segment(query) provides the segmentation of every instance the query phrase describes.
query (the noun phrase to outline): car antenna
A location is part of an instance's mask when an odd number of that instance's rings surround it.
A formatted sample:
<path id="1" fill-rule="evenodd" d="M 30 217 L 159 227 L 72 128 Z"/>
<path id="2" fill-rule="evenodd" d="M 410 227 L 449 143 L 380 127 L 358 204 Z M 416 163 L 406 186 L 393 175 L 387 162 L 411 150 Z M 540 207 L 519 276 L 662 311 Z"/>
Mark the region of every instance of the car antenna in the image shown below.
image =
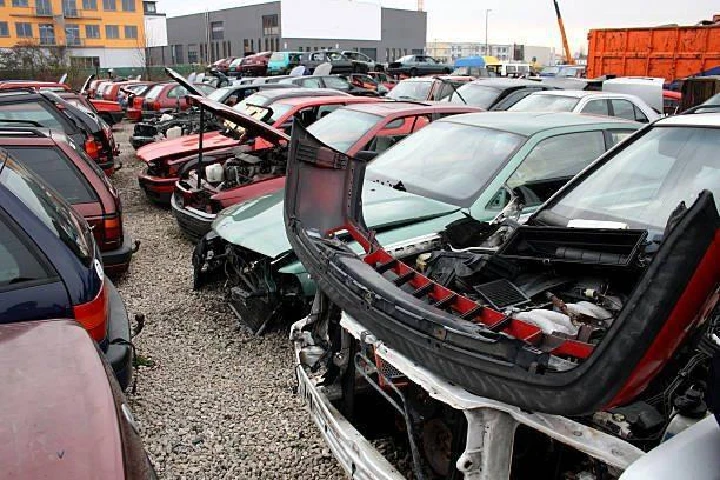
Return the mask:
<path id="1" fill-rule="evenodd" d="M 468 105 L 467 101 L 464 98 L 458 91 L 458 89 L 456 85 L 451 81 L 440 77 L 435 75 L 434 79 L 438 80 L 442 83 L 445 84 L 450 85 L 454 92 L 462 100 L 465 105 Z"/>

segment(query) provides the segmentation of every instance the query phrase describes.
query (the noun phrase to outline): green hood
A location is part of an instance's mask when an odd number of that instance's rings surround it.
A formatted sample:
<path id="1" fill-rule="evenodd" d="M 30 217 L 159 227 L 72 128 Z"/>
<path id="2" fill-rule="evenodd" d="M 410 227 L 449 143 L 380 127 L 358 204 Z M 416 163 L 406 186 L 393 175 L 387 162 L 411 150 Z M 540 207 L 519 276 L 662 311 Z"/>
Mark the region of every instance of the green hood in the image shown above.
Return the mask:
<path id="1" fill-rule="evenodd" d="M 460 216 L 459 207 L 401 191 L 374 183 L 366 183 L 363 192 L 363 211 L 368 227 L 378 232 L 378 241 L 394 242 L 440 231 L 452 220 L 448 216 Z M 291 249 L 285 233 L 284 222 L 284 190 L 227 208 L 219 214 L 213 224 L 213 231 L 226 241 L 272 258 L 284 253 Z"/>

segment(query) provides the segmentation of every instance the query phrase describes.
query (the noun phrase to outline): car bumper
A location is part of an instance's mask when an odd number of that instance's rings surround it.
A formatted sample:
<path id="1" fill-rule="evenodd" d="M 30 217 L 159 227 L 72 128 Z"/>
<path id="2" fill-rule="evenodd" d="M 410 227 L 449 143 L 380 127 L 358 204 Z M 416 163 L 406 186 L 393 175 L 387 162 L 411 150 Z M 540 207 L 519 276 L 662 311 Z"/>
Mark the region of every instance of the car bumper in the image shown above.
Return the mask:
<path id="1" fill-rule="evenodd" d="M 132 135 L 130 142 L 132 146 L 136 150 L 144 146 L 155 142 L 155 137 L 144 136 L 140 135 Z"/>
<path id="2" fill-rule="evenodd" d="M 172 212 L 179 226 L 183 233 L 195 242 L 199 241 L 204 236 L 211 231 L 212 223 L 216 216 L 215 214 L 205 213 L 191 207 L 184 206 L 175 193 L 171 198 Z"/>
<path id="3" fill-rule="evenodd" d="M 136 252 L 136 247 L 129 235 L 125 234 L 123 243 L 119 248 L 101 253 L 105 270 L 109 276 L 119 275 L 127 271 L 133 254 Z"/>
<path id="4" fill-rule="evenodd" d="M 110 176 L 114 174 L 115 169 L 114 160 L 111 160 L 103 162 L 98 162 L 98 166 L 102 169 L 107 176 Z"/>
<path id="5" fill-rule="evenodd" d="M 152 176 L 142 173 L 138 178 L 140 187 L 152 202 L 166 206 L 170 204 L 174 188 L 175 182 L 179 179 L 174 177 L 170 178 L 164 178 Z"/>
<path id="6" fill-rule="evenodd" d="M 133 349 L 131 345 L 130 325 L 126 309 L 123 301 L 117 290 L 110 280 L 106 278 L 106 288 L 108 288 L 109 308 L 109 318 L 107 330 L 107 347 L 103 351 L 108 362 L 111 366 L 121 388 L 124 392 L 132 380 L 133 372 Z"/>

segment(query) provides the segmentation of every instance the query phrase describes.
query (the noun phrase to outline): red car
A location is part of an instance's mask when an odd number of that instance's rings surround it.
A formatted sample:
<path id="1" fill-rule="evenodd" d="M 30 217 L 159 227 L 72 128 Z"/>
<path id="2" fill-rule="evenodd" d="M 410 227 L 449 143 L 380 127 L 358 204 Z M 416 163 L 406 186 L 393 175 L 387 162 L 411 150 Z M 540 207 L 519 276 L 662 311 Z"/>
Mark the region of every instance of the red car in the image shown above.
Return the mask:
<path id="1" fill-rule="evenodd" d="M 124 89 L 127 96 L 126 104 L 127 102 L 126 115 L 130 121 L 137 122 L 142 121 L 142 110 L 144 103 L 145 97 L 147 94 L 157 83 L 150 83 L 141 88 L 139 87 L 135 87 L 131 90 Z"/>
<path id="2" fill-rule="evenodd" d="M 148 113 L 152 115 L 159 113 L 164 113 L 178 110 L 183 111 L 188 108 L 186 97 L 188 92 L 184 87 L 176 82 L 167 83 L 157 84 L 150 88 L 145 95 L 142 107 L 143 114 Z M 202 83 L 195 83 L 194 86 L 207 95 L 216 89 L 212 86 Z"/>
<path id="3" fill-rule="evenodd" d="M 93 341 L 79 324 L 72 320 L 46 320 L 13 323 L 0 325 L 0 403 L 3 407 L 0 413 L 0 462 L 4 478 L 28 479 L 51 478 L 61 480 L 100 478 L 108 480 L 153 480 L 157 478 L 143 447 L 135 420 L 125 398 L 107 365 L 101 358 Z"/>
<path id="4" fill-rule="evenodd" d="M 101 253 L 106 272 L 112 276 L 126 272 L 132 256 L 136 248 L 129 237 L 123 231 L 121 202 L 117 191 L 94 161 L 88 157 L 82 149 L 72 145 L 67 136 L 55 133 L 49 136 L 39 129 L 23 127 L 4 127 L 0 128 L 0 147 L 8 151 L 16 161 L 30 169 L 62 195 L 89 224 Z"/>
<path id="5" fill-rule="evenodd" d="M 245 57 L 241 62 L 239 69 L 239 73 L 244 76 L 263 76 L 267 74 L 267 67 L 269 60 L 272 55 L 272 52 L 263 52 Z"/>
<path id="6" fill-rule="evenodd" d="M 139 148 L 136 153 L 139 159 L 147 163 L 147 170 L 139 175 L 139 182 L 149 199 L 157 203 L 169 205 L 175 183 L 179 178 L 179 172 L 181 167 L 194 158 L 199 151 L 199 135 L 195 134 L 175 139 L 159 141 Z M 331 89 L 296 88 L 269 89 L 254 94 L 244 100 L 241 104 L 262 107 L 270 105 L 282 99 L 305 97 L 336 96 L 353 97 Z M 223 160 L 232 156 L 232 148 L 241 144 L 235 139 L 218 132 L 211 132 L 203 135 L 203 152 L 211 152 L 215 150 L 225 150 L 217 153 L 218 158 Z"/>
<path id="7" fill-rule="evenodd" d="M 362 151 L 369 151 L 378 154 L 389 148 L 403 138 L 420 129 L 436 119 L 449 115 L 483 111 L 478 108 L 446 103 L 433 105 L 414 104 L 405 102 L 352 102 L 310 125 L 309 130 L 312 134 L 335 149 L 352 157 Z M 202 188 L 197 188 L 197 174 L 191 179 L 183 178 L 177 182 L 172 202 L 173 213 L 182 230 L 191 238 L 198 239 L 210 231 L 212 222 L 221 209 L 282 189 L 285 184 L 284 169 L 276 174 L 252 183 L 237 184 L 229 180 L 234 176 L 232 169 L 237 167 L 227 161 L 221 182 L 202 181 Z M 264 145 L 250 153 L 253 159 L 261 158 L 269 153 L 268 147 Z M 317 99 L 294 99 L 300 110 L 310 103 L 318 104 Z M 281 131 L 287 119 L 279 119 L 273 126 Z M 256 144 L 266 142 L 256 140 Z M 294 109 L 293 114 L 299 110 Z"/>
<path id="8" fill-rule="evenodd" d="M 389 90 L 392 90 L 398 82 L 395 79 L 383 72 L 368 72 L 367 75 L 373 78 L 375 81 L 384 86 Z"/>

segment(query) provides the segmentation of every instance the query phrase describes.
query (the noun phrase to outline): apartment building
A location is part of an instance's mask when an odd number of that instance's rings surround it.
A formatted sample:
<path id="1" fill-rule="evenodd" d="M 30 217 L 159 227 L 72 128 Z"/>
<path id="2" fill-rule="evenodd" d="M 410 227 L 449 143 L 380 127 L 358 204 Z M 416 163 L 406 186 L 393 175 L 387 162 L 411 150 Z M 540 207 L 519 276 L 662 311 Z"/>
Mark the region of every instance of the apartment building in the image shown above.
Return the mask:
<path id="1" fill-rule="evenodd" d="M 85 67 L 98 66 L 102 68 L 121 67 L 139 67 L 145 64 L 145 23 L 146 11 L 156 15 L 155 1 L 137 0 L 0 0 L 0 48 L 11 48 L 17 45 L 34 45 L 49 49 L 58 49 L 73 64 Z"/>

